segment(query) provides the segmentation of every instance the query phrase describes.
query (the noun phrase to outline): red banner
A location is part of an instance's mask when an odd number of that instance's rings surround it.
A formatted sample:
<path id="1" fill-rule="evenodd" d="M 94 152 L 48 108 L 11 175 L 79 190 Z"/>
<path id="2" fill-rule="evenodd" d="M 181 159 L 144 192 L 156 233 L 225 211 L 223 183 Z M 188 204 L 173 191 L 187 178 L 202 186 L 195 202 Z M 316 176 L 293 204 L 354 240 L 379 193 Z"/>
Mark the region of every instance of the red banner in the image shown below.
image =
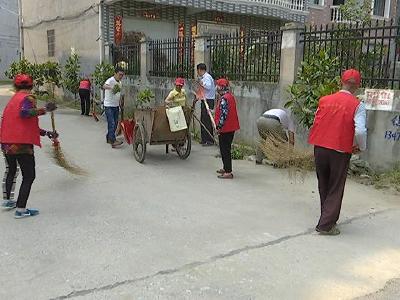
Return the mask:
<path id="1" fill-rule="evenodd" d="M 117 45 L 121 44 L 123 36 L 123 27 L 122 16 L 116 16 L 114 20 L 114 40 L 116 45 Z"/>

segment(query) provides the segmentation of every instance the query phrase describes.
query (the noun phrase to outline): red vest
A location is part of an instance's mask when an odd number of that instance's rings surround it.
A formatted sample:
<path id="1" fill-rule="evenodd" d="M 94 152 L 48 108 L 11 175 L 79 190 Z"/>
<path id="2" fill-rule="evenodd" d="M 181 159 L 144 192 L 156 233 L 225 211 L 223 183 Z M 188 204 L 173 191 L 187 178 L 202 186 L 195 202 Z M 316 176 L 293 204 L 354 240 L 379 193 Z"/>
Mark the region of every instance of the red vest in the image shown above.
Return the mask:
<path id="1" fill-rule="evenodd" d="M 17 92 L 11 99 L 8 103 L 3 112 L 1 123 L 0 134 L 0 139 L 1 143 L 6 144 L 30 144 L 34 145 L 41 146 L 40 139 L 40 130 L 39 126 L 38 117 L 22 118 L 20 115 L 22 104 L 25 97 L 30 94 L 23 92 Z"/>
<path id="2" fill-rule="evenodd" d="M 314 123 L 311 129 L 309 137 L 309 143 L 314 145 L 351 154 L 354 140 L 355 129 L 354 118 L 357 109 L 360 103 L 356 97 L 346 92 L 339 92 L 337 93 L 320 98 L 318 109 L 315 116 Z"/>
<path id="3" fill-rule="evenodd" d="M 228 114 L 224 124 L 220 131 L 220 132 L 224 133 L 233 132 L 239 130 L 240 128 L 239 120 L 236 105 L 236 101 L 234 97 L 231 93 L 227 92 L 223 97 L 227 102 L 228 104 Z M 219 101 L 217 104 L 215 116 L 215 122 L 218 126 L 219 119 L 221 115 L 221 111 L 220 104 Z"/>
<path id="4" fill-rule="evenodd" d="M 91 84 L 89 80 L 84 80 L 80 81 L 79 89 L 85 89 L 90 90 L 90 86 Z"/>

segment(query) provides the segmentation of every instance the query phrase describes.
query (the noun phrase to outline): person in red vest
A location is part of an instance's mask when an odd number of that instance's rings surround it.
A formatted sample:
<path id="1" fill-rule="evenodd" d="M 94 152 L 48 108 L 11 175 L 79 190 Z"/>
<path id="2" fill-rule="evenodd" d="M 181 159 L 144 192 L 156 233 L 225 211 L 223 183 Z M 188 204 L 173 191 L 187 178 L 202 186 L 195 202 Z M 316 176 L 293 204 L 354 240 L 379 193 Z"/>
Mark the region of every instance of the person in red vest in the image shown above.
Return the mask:
<path id="1" fill-rule="evenodd" d="M 215 119 L 216 128 L 219 136 L 219 141 L 220 151 L 223 163 L 223 168 L 217 171 L 219 174 L 218 178 L 223 179 L 233 179 L 231 149 L 235 131 L 240 130 L 240 127 L 235 98 L 229 90 L 229 81 L 223 78 L 216 81 L 217 92 L 220 98 L 216 108 Z"/>
<path id="2" fill-rule="evenodd" d="M 87 75 L 80 81 L 79 88 L 79 94 L 81 102 L 81 115 L 89 116 L 90 110 L 90 102 L 91 84 L 90 80 Z"/>
<path id="3" fill-rule="evenodd" d="M 38 116 L 44 115 L 47 112 L 55 111 L 56 107 L 55 103 L 48 103 L 45 108 L 36 108 L 36 98 L 31 94 L 33 84 L 33 80 L 29 75 L 23 74 L 15 75 L 14 84 L 16 92 L 4 109 L 1 122 L 0 137 L 1 147 L 9 168 L 6 180 L 6 193 L 8 197 L 11 192 L 18 164 L 22 172 L 22 183 L 19 192 L 17 202 L 10 200 L 4 202 L 3 207 L 10 209 L 17 208 L 15 215 L 15 219 L 38 215 L 39 211 L 35 209 L 27 209 L 26 207 L 32 184 L 35 178 L 35 168 L 34 145 L 41 146 L 40 140 L 40 136 L 48 136 L 50 139 L 58 137 L 57 133 L 43 130 L 39 128 Z"/>
<path id="4" fill-rule="evenodd" d="M 340 230 L 335 226 L 339 218 L 349 164 L 352 153 L 357 153 L 366 149 L 366 139 L 367 135 L 366 122 L 366 111 L 364 103 L 360 102 L 354 95 L 360 86 L 361 80 L 361 75 L 357 70 L 351 69 L 344 72 L 341 79 L 342 83 L 342 89 L 338 92 L 321 98 L 318 107 L 309 137 L 309 143 L 314 145 L 314 152 L 321 206 L 321 215 L 315 230 L 322 234 L 333 235 L 340 235 Z"/>

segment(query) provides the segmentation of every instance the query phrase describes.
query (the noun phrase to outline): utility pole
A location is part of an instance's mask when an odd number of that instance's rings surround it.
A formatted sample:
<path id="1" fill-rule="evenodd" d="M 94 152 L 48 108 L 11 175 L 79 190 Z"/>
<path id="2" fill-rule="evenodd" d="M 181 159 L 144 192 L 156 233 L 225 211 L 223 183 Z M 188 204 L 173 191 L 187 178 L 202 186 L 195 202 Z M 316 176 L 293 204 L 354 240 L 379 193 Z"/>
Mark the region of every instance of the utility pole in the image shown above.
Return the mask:
<path id="1" fill-rule="evenodd" d="M 18 0 L 18 18 L 19 28 L 20 50 L 20 59 L 22 60 L 24 57 L 24 35 L 23 24 L 22 5 L 22 0 Z"/>

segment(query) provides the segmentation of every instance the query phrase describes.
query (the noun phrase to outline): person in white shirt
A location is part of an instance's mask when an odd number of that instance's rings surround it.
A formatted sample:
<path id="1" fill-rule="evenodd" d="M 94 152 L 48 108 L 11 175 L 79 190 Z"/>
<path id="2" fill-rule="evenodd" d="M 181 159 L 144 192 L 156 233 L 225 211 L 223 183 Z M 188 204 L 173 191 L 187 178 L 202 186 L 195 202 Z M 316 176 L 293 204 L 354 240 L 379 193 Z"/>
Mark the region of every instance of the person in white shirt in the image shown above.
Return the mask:
<path id="1" fill-rule="evenodd" d="M 216 89 L 213 77 L 207 72 L 206 64 L 202 63 L 197 65 L 197 72 L 199 81 L 201 85 L 204 89 L 204 95 L 210 109 L 212 110 L 214 109 L 216 93 Z M 201 101 L 201 121 L 205 126 L 207 128 L 208 132 L 201 126 L 201 144 L 204 146 L 210 146 L 214 144 L 214 138 L 208 133 L 213 133 L 213 129 L 212 122 L 208 113 L 205 105 L 203 101 Z"/>
<path id="2" fill-rule="evenodd" d="M 295 142 L 294 136 L 295 128 L 294 123 L 290 115 L 286 110 L 280 109 L 272 109 L 263 113 L 263 114 L 257 121 L 257 127 L 261 138 L 264 140 L 266 139 L 268 135 L 272 135 L 276 138 L 284 141 L 288 141 L 293 147 Z M 256 164 L 262 164 L 262 161 L 265 157 L 262 149 L 258 146 L 256 154 Z"/>
<path id="3" fill-rule="evenodd" d="M 104 103 L 105 111 L 107 119 L 108 127 L 108 132 L 106 137 L 107 143 L 111 144 L 112 148 L 116 148 L 122 145 L 124 142 L 116 140 L 116 131 L 118 123 L 119 111 L 119 107 L 123 105 L 121 101 L 121 93 L 122 85 L 121 80 L 124 75 L 123 69 L 116 68 L 114 76 L 108 79 L 103 86 L 105 93 Z"/>

